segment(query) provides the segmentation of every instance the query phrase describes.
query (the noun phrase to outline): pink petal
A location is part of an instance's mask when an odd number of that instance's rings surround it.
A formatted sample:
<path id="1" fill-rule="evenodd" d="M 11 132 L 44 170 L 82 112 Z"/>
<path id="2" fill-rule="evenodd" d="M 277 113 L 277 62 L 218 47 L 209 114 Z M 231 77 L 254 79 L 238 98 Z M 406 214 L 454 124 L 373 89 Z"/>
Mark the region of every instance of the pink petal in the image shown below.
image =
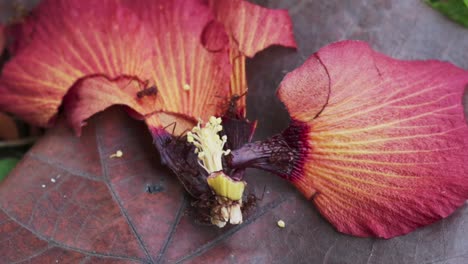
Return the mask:
<path id="1" fill-rule="evenodd" d="M 436 61 L 400 61 L 375 52 L 365 43 L 353 41 L 344 41 L 322 48 L 300 68 L 287 76 L 284 80 L 279 91 L 279 96 L 285 104 L 294 120 L 289 132 L 301 128 L 302 135 L 292 135 L 295 139 L 299 138 L 307 147 L 302 149 L 302 163 L 298 165 L 292 179 L 295 186 L 318 207 L 319 211 L 341 232 L 358 236 L 375 236 L 388 238 L 407 233 L 418 227 L 427 225 L 447 216 L 464 203 L 468 196 L 468 130 L 462 106 L 462 96 L 468 80 L 468 72 L 447 63 Z M 323 105 L 326 82 L 330 82 L 330 94 L 323 110 L 318 111 Z M 300 98 L 308 95 L 310 103 Z"/>
<path id="2" fill-rule="evenodd" d="M 229 35 L 233 38 L 239 49 L 243 54 L 249 57 L 253 57 L 258 52 L 272 45 L 279 45 L 287 47 L 296 48 L 296 43 L 293 35 L 292 22 L 286 10 L 272 10 L 255 5 L 243 0 L 210 0 L 210 5 L 215 13 L 216 19 L 222 23 L 226 29 Z"/>
<path id="3" fill-rule="evenodd" d="M 229 52 L 229 56 L 232 67 L 232 71 L 230 87 L 230 97 L 237 95 L 244 95 L 247 91 L 247 85 L 245 67 L 246 57 L 252 57 L 258 52 L 272 45 L 280 45 L 295 48 L 296 44 L 293 34 L 292 22 L 286 10 L 274 10 L 265 8 L 255 5 L 243 0 L 210 0 L 209 4 L 213 11 L 217 20 L 213 25 L 219 24 L 223 25 L 229 37 L 230 47 Z M 207 47 L 213 47 L 217 43 L 225 42 L 224 36 L 211 34 L 216 37 L 209 38 L 205 37 L 204 42 Z M 237 110 L 239 116 L 246 116 L 246 96 L 242 96 L 237 102 Z"/>
<path id="4" fill-rule="evenodd" d="M 140 98 L 136 95 L 141 91 L 142 84 L 138 80 L 122 77 L 111 80 L 104 76 L 94 76 L 78 81 L 68 92 L 64 99 L 65 112 L 67 113 L 69 123 L 79 136 L 81 133 L 81 127 L 86 124 L 86 120 L 96 113 L 100 112 L 114 105 L 120 105 L 129 107 L 133 112 L 134 116 L 142 120 L 146 115 L 151 113 L 153 107 L 157 100 L 157 94 L 151 94 Z"/>

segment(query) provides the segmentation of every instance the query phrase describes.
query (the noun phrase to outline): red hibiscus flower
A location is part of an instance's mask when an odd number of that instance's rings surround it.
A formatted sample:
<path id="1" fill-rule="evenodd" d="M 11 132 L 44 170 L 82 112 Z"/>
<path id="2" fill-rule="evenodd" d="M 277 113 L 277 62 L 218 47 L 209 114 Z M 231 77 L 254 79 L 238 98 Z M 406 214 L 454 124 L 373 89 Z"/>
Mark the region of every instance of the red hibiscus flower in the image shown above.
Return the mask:
<path id="1" fill-rule="evenodd" d="M 434 61 L 398 61 L 373 51 L 365 43 L 349 41 L 332 44 L 317 52 L 299 68 L 286 76 L 277 94 L 289 111 L 293 122 L 283 133 L 261 142 L 248 143 L 256 126 L 245 120 L 245 59 L 272 44 L 295 47 L 290 20 L 286 12 L 268 10 L 240 0 L 210 1 L 116 1 L 50 1 L 44 1 L 24 23 L 11 30 L 16 40 L 10 49 L 14 57 L 5 65 L 0 82 L 0 109 L 13 113 L 32 123 L 43 126 L 51 125 L 61 108 L 78 135 L 89 117 L 113 105 L 124 105 L 131 115 L 146 122 L 162 159 L 196 200 L 193 204 L 208 219 L 202 219 L 218 226 L 243 222 L 241 209 L 245 204 L 243 175 L 246 167 L 254 167 L 271 171 L 287 179 L 302 192 L 339 231 L 358 236 L 375 236 L 387 238 L 407 233 L 449 215 L 468 198 L 468 129 L 463 112 L 461 98 L 468 79 L 468 73 L 450 64 Z M 208 121 L 204 126 L 198 119 Z"/>
<path id="2" fill-rule="evenodd" d="M 16 44 L 12 49 L 15 58 L 7 63 L 2 74 L 0 106 L 32 123 L 44 126 L 49 125 L 56 115 L 65 95 L 72 97 L 67 115 L 77 132 L 86 118 L 114 104 L 127 105 L 142 116 L 151 114 L 154 127 L 164 123 L 164 113 L 175 113 L 188 119 L 205 118 L 220 112 L 218 101 L 229 96 L 229 80 L 245 79 L 244 72 L 232 71 L 229 61 L 229 52 L 237 52 L 243 55 L 235 61 L 244 61 L 244 49 L 233 51 L 229 42 L 218 40 L 227 39 L 244 47 L 248 41 L 257 43 L 254 49 L 245 49 L 245 55 L 252 56 L 258 51 L 272 44 L 294 46 L 289 18 L 284 11 L 272 11 L 239 1 L 219 1 L 214 8 L 201 1 L 108 1 L 97 3 L 90 1 L 43 1 L 31 16 L 15 30 Z M 258 24 L 267 22 L 272 26 L 254 30 L 249 19 L 249 28 L 236 26 L 248 23 L 246 18 L 238 20 L 235 27 L 230 16 L 222 15 L 227 9 L 258 18 Z M 158 96 L 135 97 L 136 93 L 152 86 L 156 86 Z M 205 47 L 214 43 L 219 46 L 215 51 Z M 278 23 L 285 29 L 280 33 L 276 33 Z M 216 13 L 225 20 L 216 20 Z"/>
<path id="3" fill-rule="evenodd" d="M 184 158 L 194 152 L 189 148 L 181 148 L 178 140 L 165 130 L 172 131 L 177 135 L 196 124 L 198 119 L 207 120 L 212 116 L 219 116 L 227 111 L 226 106 L 231 97 L 236 97 L 236 107 L 230 107 L 231 117 L 241 118 L 245 113 L 245 99 L 239 95 L 247 90 L 245 78 L 245 58 L 271 45 L 295 46 L 290 20 L 286 12 L 270 10 L 241 1 L 126 1 L 108 0 L 99 2 L 91 1 L 50 1 L 43 1 L 27 20 L 11 30 L 16 41 L 10 49 L 14 57 L 5 65 L 0 83 L 0 108 L 37 125 L 48 126 L 52 124 L 62 107 L 69 122 L 78 135 L 89 117 L 113 105 L 124 105 L 131 115 L 146 122 L 165 163 L 174 171 L 189 193 L 196 198 L 211 192 L 203 171 L 198 172 L 198 160 Z M 212 200 L 212 195 L 206 195 L 205 200 Z M 230 146 L 239 145 L 231 139 Z M 254 130 L 246 123 L 249 130 Z"/>

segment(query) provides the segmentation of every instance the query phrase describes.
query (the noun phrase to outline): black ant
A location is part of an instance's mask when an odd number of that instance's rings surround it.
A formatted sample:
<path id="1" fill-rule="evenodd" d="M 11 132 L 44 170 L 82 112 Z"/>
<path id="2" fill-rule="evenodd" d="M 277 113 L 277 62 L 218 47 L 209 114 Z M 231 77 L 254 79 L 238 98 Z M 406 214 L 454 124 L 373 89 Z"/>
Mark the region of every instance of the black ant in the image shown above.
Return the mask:
<path id="1" fill-rule="evenodd" d="M 138 99 L 140 99 L 146 96 L 158 95 L 157 94 L 158 92 L 156 84 L 149 87 L 148 86 L 149 81 L 148 80 L 143 83 L 143 85 L 144 89 L 136 93 Z"/>
<path id="2" fill-rule="evenodd" d="M 172 133 L 170 134 L 175 135 L 175 131 L 177 126 L 177 122 L 175 121 L 162 128 L 165 130 L 168 128 L 172 126 Z M 176 139 L 176 141 L 179 141 L 186 133 L 190 131 L 190 129 L 184 129 L 186 130 L 182 131 Z"/>
<path id="3" fill-rule="evenodd" d="M 233 94 L 229 100 L 229 101 L 227 104 L 227 108 L 225 112 L 226 113 L 225 115 L 229 117 L 237 116 L 238 114 L 237 103 L 241 98 L 247 94 L 247 91 L 244 92 L 244 93 L 240 95 L 236 94 Z"/>
<path id="4" fill-rule="evenodd" d="M 153 85 L 153 86 L 146 88 L 138 92 L 137 91 L 137 95 L 138 99 L 140 99 L 146 96 L 157 95 L 158 89 L 157 91 L 157 87 Z"/>

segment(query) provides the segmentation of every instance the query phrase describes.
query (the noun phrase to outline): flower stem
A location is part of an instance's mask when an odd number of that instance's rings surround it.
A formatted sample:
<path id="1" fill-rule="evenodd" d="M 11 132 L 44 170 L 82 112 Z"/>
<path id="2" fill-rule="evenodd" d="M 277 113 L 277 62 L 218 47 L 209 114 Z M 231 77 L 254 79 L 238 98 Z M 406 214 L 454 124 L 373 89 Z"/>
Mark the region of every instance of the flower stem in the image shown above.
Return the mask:
<path id="1" fill-rule="evenodd" d="M 265 140 L 246 144 L 240 148 L 232 151 L 228 161 L 230 167 L 235 168 L 256 168 L 268 171 L 290 180 L 295 177 L 299 176 L 303 163 L 309 152 L 310 147 L 306 137 L 309 128 L 304 124 L 297 122 L 293 122 L 292 125 L 280 134 L 275 135 Z"/>

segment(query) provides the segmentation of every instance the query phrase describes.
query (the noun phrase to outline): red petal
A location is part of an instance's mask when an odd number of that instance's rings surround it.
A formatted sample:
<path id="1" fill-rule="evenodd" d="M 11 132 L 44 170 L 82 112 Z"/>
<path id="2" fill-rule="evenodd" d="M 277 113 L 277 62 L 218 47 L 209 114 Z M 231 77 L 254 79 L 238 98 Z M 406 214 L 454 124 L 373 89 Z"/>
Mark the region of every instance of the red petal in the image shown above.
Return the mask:
<path id="1" fill-rule="evenodd" d="M 261 7 L 242 0 L 210 0 L 210 5 L 218 21 L 223 24 L 230 38 L 230 61 L 232 65 L 233 72 L 231 76 L 230 95 L 243 95 L 247 90 L 247 85 L 245 69 L 245 64 L 246 56 L 252 57 L 258 52 L 272 45 L 280 45 L 295 48 L 296 44 L 293 34 L 292 23 L 287 11 L 285 10 L 273 10 Z M 238 110 L 241 115 L 245 115 L 246 96 L 242 96 L 238 101 Z M 211 43 L 204 41 L 208 47 L 212 46 L 224 40 L 222 36 L 218 36 L 211 38 Z"/>
<path id="2" fill-rule="evenodd" d="M 224 49 L 229 48 L 229 37 L 224 29 L 224 25 L 219 22 L 214 20 L 209 22 L 205 28 L 202 33 L 201 40 L 204 47 L 210 51 L 215 52 L 220 51 Z"/>
<path id="3" fill-rule="evenodd" d="M 296 120 L 306 121 L 307 122 L 312 120 L 322 111 L 328 100 L 328 97 L 330 93 L 330 81 L 326 70 L 322 65 L 318 57 L 312 56 L 301 66 L 292 72 L 286 75 L 277 94 L 286 105 L 291 117 Z M 286 102 L 295 102 L 289 104 Z"/>
<path id="4" fill-rule="evenodd" d="M 96 6 L 93 1 L 72 0 L 74 1 L 43 1 L 33 14 L 19 30 L 19 43 L 16 50 L 16 56 L 5 65 L 0 86 L 0 107 L 16 114 L 28 121 L 42 126 L 46 125 L 55 115 L 63 97 L 67 91 L 78 79 L 94 73 L 105 74 L 111 78 L 124 74 L 138 76 L 143 79 L 149 77 L 147 70 L 151 67 L 151 63 L 148 59 L 151 55 L 148 34 L 142 26 L 136 15 L 117 5 L 115 0 L 102 1 Z"/>
<path id="5" fill-rule="evenodd" d="M 210 0 L 210 5 L 215 13 L 216 19 L 224 25 L 230 36 L 234 38 L 234 42 L 238 44 L 239 49 L 245 56 L 252 57 L 258 52 L 272 45 L 280 45 L 295 48 L 296 44 L 294 39 L 291 20 L 286 10 L 272 10 L 255 5 L 243 0 Z"/>
<path id="6" fill-rule="evenodd" d="M 449 215 L 468 198 L 468 129 L 461 104 L 464 88 L 468 81 L 468 73 L 450 64 L 436 61 L 399 61 L 375 52 L 362 42 L 347 41 L 333 44 L 322 49 L 300 69 L 288 75 L 282 83 L 279 94 L 297 124 L 306 125 L 305 140 L 309 147 L 304 154 L 304 163 L 294 176 L 293 183 L 307 197 L 312 199 L 320 211 L 339 231 L 358 236 L 377 236 L 387 238 L 407 233 L 418 227 L 426 225 Z M 330 78 L 330 92 L 327 104 L 316 118 L 317 108 L 312 104 L 323 105 L 322 84 L 327 82 Z M 297 100 L 309 93 L 310 101 L 302 110 Z M 324 68 L 320 66 L 316 58 L 321 62 Z M 303 80 L 296 77 L 302 74 Z"/>
<path id="7" fill-rule="evenodd" d="M 197 1 L 119 1 L 107 0 L 94 7 L 94 1 L 74 1 L 44 1 L 29 20 L 17 30 L 16 34 L 20 43 L 15 44 L 15 57 L 6 65 L 0 85 L 0 108 L 16 114 L 28 121 L 41 125 L 47 125 L 55 115 L 64 95 L 77 81 L 96 74 L 112 79 L 124 76 L 130 76 L 144 82 L 148 81 L 148 86 L 158 86 L 157 102 L 151 105 L 151 111 L 156 112 L 165 111 L 195 118 L 204 118 L 217 113 L 220 98 L 228 96 L 228 83 L 230 72 L 227 52 L 211 52 L 206 50 L 200 42 L 201 33 L 208 22 L 213 20 L 210 9 Z M 114 104 L 135 105 L 128 97 L 115 97 L 131 90 L 119 91 L 120 84 L 107 84 L 104 92 L 99 90 L 74 92 L 88 96 L 80 98 L 80 102 L 70 104 L 81 109 L 72 110 L 77 116 L 70 115 L 75 128 L 96 111 Z M 99 105 L 87 106 L 95 103 L 99 97 Z M 94 83 L 91 87 L 105 87 Z"/>
<path id="8" fill-rule="evenodd" d="M 81 132 L 81 127 L 85 125 L 85 121 L 93 115 L 104 110 L 113 105 L 123 105 L 131 108 L 141 120 L 146 115 L 151 113 L 152 109 L 157 101 L 157 93 L 138 98 L 137 94 L 141 91 L 141 83 L 133 79 L 124 77 L 111 80 L 103 76 L 96 76 L 81 80 L 75 85 L 70 90 L 64 99 L 64 105 L 70 124 L 79 136 Z"/>
<path id="9" fill-rule="evenodd" d="M 222 98 L 227 97 L 229 92 L 228 81 L 231 72 L 226 48 L 219 48 L 217 52 L 207 50 L 203 45 L 201 39 L 204 28 L 213 20 L 211 9 L 199 1 L 194 0 L 158 1 L 138 1 L 130 0 L 123 3 L 136 12 L 141 19 L 147 23 L 153 33 L 150 44 L 154 49 L 153 67 L 151 67 L 151 75 L 158 88 L 158 95 L 161 99 L 154 111 L 182 114 L 187 117 L 207 119 L 212 115 L 219 114 Z M 225 30 L 221 27 L 217 27 L 211 33 L 215 35 L 223 35 Z M 151 121 L 159 120 L 155 123 L 159 123 L 166 118 L 157 117 Z M 163 127 L 169 124 L 163 122 Z"/>

